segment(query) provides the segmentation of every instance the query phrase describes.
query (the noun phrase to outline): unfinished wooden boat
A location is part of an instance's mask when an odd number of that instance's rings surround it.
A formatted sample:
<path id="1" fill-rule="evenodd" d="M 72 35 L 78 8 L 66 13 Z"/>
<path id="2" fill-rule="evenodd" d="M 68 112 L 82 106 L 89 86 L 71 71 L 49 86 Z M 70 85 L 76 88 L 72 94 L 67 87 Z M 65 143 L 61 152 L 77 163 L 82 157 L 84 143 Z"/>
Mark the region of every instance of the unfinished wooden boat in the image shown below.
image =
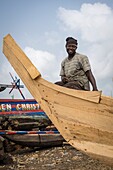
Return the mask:
<path id="1" fill-rule="evenodd" d="M 11 141 L 15 143 L 16 144 L 17 144 L 28 147 L 48 147 L 59 146 L 63 144 L 64 140 L 64 139 L 58 131 L 0 131 L 0 134 L 5 138 L 3 139 L 8 139 L 8 141 Z"/>
<path id="2" fill-rule="evenodd" d="M 13 67 L 28 89 L 32 95 L 39 103 L 41 107 L 45 112 L 58 130 L 65 140 L 74 147 L 86 153 L 94 156 L 101 159 L 113 162 L 113 98 L 102 95 L 100 91 L 79 91 L 62 87 L 59 86 L 47 81 L 42 78 L 40 73 L 27 57 L 25 54 L 16 43 L 9 33 L 3 40 L 3 52 Z"/>

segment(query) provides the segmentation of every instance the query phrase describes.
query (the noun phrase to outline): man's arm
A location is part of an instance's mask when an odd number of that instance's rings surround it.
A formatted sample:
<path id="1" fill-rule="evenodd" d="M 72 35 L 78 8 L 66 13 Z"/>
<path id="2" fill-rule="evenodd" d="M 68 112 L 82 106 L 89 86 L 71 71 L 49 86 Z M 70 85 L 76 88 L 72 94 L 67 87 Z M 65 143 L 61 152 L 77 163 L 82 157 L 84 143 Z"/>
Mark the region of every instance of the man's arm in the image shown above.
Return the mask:
<path id="1" fill-rule="evenodd" d="M 94 77 L 91 70 L 87 70 L 89 71 L 86 71 L 86 75 L 88 79 L 91 83 L 93 88 L 93 91 L 98 91 L 95 78 Z"/>

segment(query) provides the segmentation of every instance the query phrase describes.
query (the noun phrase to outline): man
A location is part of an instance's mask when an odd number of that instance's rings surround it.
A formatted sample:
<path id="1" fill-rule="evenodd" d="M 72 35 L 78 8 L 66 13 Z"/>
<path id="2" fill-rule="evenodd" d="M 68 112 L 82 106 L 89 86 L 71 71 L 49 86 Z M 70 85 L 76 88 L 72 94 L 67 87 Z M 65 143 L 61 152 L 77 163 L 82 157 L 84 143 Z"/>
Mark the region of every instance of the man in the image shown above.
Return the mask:
<path id="1" fill-rule="evenodd" d="M 91 83 L 93 92 L 94 91 L 97 91 L 97 87 L 95 79 L 91 70 L 91 67 L 87 56 L 80 54 L 76 52 L 78 43 L 77 44 L 77 40 L 72 37 L 68 37 L 67 39 L 66 37 L 66 50 L 68 54 L 68 57 L 67 57 L 62 61 L 61 66 L 60 77 L 61 75 L 61 80 L 60 82 L 56 82 L 55 84 L 69 88 L 80 90 L 90 90 L 90 87 L 89 82 Z"/>

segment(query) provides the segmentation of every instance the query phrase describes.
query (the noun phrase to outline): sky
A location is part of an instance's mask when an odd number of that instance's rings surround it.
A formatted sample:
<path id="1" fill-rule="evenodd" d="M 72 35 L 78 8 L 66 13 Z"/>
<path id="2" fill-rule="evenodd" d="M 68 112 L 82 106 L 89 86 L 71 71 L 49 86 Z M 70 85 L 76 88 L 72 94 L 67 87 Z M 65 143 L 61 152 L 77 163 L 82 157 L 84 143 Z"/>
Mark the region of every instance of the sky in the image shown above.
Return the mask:
<path id="1" fill-rule="evenodd" d="M 0 74 L 0 84 L 11 84 L 13 81 L 9 73 L 9 72 L 15 77 L 15 76 L 19 77 L 10 64 L 6 58 L 2 51 L 3 45 L 3 37 L 10 33 L 17 43 L 30 59 L 38 69 L 40 71 L 43 78 L 53 83 L 60 80 L 60 76 L 59 76 L 61 64 L 62 61 L 67 55 L 65 48 L 65 40 L 68 36 L 72 36 L 78 40 L 78 47 L 77 52 L 86 55 L 89 59 L 91 66 L 91 68 L 97 82 L 98 90 L 102 90 L 102 94 L 109 96 L 113 96 L 113 42 L 113 5 L 112 0 L 47 0 L 0 0 Z M 17 89 L 14 89 L 10 95 L 9 92 L 12 89 L 7 89 L 0 93 L 0 98 L 12 98 L 12 96 L 15 98 L 22 98 L 22 97 Z M 25 84 L 22 92 L 26 98 L 33 98 L 27 89 Z M 22 80 L 20 84 L 23 84 Z"/>

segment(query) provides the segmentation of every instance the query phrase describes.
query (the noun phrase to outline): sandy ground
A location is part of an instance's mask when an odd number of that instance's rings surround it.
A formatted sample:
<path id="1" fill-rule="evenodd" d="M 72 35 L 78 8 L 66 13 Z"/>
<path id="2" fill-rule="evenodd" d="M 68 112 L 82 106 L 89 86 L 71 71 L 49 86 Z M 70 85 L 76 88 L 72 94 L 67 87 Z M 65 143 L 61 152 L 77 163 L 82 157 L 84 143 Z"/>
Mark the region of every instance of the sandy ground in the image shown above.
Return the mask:
<path id="1" fill-rule="evenodd" d="M 34 148 L 36 149 L 28 148 L 19 148 L 12 152 L 6 154 L 6 158 L 0 163 L 0 170 L 52 170 L 50 169 L 55 170 L 113 170 L 113 166 L 108 165 L 99 161 L 100 160 L 93 159 L 90 157 L 82 153 L 71 146 L 67 144 L 63 144 L 63 146 L 48 148 L 42 149 Z"/>

